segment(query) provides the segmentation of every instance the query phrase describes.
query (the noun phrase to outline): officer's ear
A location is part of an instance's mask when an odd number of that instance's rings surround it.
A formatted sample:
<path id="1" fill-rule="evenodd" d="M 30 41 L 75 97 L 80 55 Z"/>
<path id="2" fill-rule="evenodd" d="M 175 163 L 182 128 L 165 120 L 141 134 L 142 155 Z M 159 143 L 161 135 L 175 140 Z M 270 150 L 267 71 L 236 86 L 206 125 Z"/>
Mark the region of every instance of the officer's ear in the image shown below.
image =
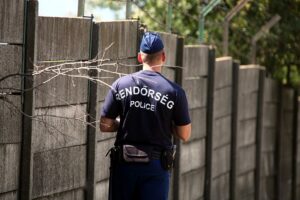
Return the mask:
<path id="1" fill-rule="evenodd" d="M 166 55 L 164 51 L 162 53 L 162 61 L 165 62 L 166 60 Z"/>
<path id="2" fill-rule="evenodd" d="M 142 57 L 141 53 L 138 53 L 138 61 L 139 63 L 143 63 L 142 58 Z"/>

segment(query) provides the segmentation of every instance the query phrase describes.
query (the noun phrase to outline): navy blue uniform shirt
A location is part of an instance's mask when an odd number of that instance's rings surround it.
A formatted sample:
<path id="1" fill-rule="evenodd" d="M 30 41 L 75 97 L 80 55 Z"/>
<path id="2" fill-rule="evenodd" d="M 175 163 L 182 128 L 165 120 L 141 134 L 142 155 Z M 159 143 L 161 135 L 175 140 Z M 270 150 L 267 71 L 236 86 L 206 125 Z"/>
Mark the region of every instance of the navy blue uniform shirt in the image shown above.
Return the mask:
<path id="1" fill-rule="evenodd" d="M 122 77 L 115 81 L 107 95 L 102 109 L 101 116 L 114 119 L 120 115 L 120 125 L 117 134 L 116 145 L 125 144 L 153 145 L 164 148 L 172 145 L 173 125 L 180 126 L 189 124 L 191 122 L 188 111 L 188 104 L 184 90 L 178 85 L 170 81 L 158 72 L 143 70 L 138 72 Z"/>

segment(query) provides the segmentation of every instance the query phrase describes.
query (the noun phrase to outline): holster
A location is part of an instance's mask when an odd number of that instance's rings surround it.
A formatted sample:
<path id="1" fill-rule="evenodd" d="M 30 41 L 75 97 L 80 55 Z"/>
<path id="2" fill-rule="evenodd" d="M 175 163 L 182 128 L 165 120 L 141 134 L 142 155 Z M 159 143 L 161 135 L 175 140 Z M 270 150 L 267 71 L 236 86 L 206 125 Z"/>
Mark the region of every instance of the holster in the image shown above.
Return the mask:
<path id="1" fill-rule="evenodd" d="M 176 145 L 174 145 L 170 148 L 165 149 L 162 151 L 161 158 L 161 164 L 163 168 L 163 169 L 168 170 L 172 169 L 174 165 L 175 156 L 176 152 Z"/>
<path id="2" fill-rule="evenodd" d="M 113 147 L 108 151 L 107 155 L 110 154 L 110 156 L 111 166 L 109 167 L 113 168 L 121 161 L 122 157 L 122 152 L 120 147 L 119 146 L 115 146 Z"/>

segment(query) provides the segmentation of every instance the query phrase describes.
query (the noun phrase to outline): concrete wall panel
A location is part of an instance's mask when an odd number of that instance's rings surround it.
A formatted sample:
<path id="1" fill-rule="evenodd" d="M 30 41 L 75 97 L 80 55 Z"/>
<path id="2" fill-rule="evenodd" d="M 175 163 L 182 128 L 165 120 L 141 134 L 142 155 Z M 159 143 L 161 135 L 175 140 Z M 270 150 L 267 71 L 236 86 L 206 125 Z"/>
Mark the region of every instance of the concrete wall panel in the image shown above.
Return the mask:
<path id="1" fill-rule="evenodd" d="M 36 64 L 40 66 L 40 70 L 45 69 L 52 66 L 53 67 L 57 65 L 63 65 L 63 68 L 68 70 L 69 68 L 70 71 L 64 74 L 60 74 L 56 72 L 44 72 L 35 76 L 35 80 L 34 80 L 36 88 L 35 97 L 35 107 L 45 107 L 62 105 L 66 105 L 83 103 L 87 103 L 87 91 L 88 87 L 87 70 L 78 70 L 81 66 L 81 64 L 71 65 L 66 65 L 66 63 L 48 63 L 46 64 Z"/>
<path id="2" fill-rule="evenodd" d="M 230 171 L 230 145 L 226 145 L 226 146 L 218 148 L 213 151 L 212 169 L 212 178 L 214 178 L 223 174 Z"/>
<path id="3" fill-rule="evenodd" d="M 189 111 L 192 123 L 192 131 L 190 140 L 202 139 L 203 138 L 206 136 L 206 112 L 207 112 L 206 108 L 197 108 L 193 109 L 190 109 Z"/>
<path id="4" fill-rule="evenodd" d="M 181 173 L 185 173 L 190 171 L 204 166 L 205 164 L 205 139 L 200 140 L 190 143 L 184 144 L 182 144 L 181 148 L 180 161 L 180 165 Z"/>
<path id="5" fill-rule="evenodd" d="M 21 125 L 22 116 L 20 110 L 21 112 L 21 97 L 19 96 L 7 96 L 7 97 L 6 101 L 0 99 L 0 144 L 9 143 L 17 143 L 21 142 L 21 129 L 22 123 Z"/>
<path id="6" fill-rule="evenodd" d="M 215 120 L 213 126 L 213 148 L 216 148 L 222 146 L 231 142 L 231 121 L 232 119 L 230 114 L 229 116 L 228 116 L 221 118 Z"/>
<path id="7" fill-rule="evenodd" d="M 185 79 L 183 82 L 183 87 L 186 93 L 187 98 L 189 106 L 189 109 L 206 107 L 207 103 L 207 79 L 205 78 L 195 78 L 191 79 Z"/>
<path id="8" fill-rule="evenodd" d="M 134 20 L 125 20 L 127 21 L 122 21 L 102 22 L 96 23 L 95 29 L 98 29 L 98 34 L 99 32 L 98 39 L 98 58 L 109 59 L 113 59 L 113 60 L 125 58 L 136 57 L 138 52 L 137 48 L 138 26 L 138 21 Z"/>
<path id="9" fill-rule="evenodd" d="M 16 0 L 1 0 L 0 3 L 0 43 L 15 43 L 22 44 L 23 42 L 24 11 L 25 11 L 24 6 L 24 1 Z"/>
<path id="10" fill-rule="evenodd" d="M 183 71 L 184 77 L 203 76 L 207 76 L 208 72 L 208 54 L 209 50 L 208 46 L 202 45 L 186 45 L 184 48 L 184 69 Z"/>
<path id="11" fill-rule="evenodd" d="M 232 71 L 233 59 L 230 57 L 221 57 L 223 58 L 218 58 L 216 59 L 215 74 L 215 88 L 217 89 L 232 85 Z"/>
<path id="12" fill-rule="evenodd" d="M 77 145 L 81 145 L 86 143 L 86 105 L 75 105 L 73 106 L 68 106 L 45 108 L 35 109 L 34 114 L 37 120 L 33 120 L 33 139 L 32 144 L 35 152 L 72 146 Z"/>
<path id="13" fill-rule="evenodd" d="M 3 193 L 15 190 L 19 189 L 18 188 L 19 169 L 20 155 L 20 145 L 18 144 L 0 144 L 0 181 L 0 193 Z M 6 195 L 8 196 L 4 198 L 13 199 L 11 195 Z"/>
<path id="14" fill-rule="evenodd" d="M 89 59 L 89 47 L 90 37 L 91 23 L 89 19 L 83 18 L 71 18 L 49 17 L 38 17 L 37 42 L 37 61 L 44 61 L 75 60 L 85 60 Z"/>
<path id="15" fill-rule="evenodd" d="M 187 173 L 183 175 L 182 174 L 181 181 L 180 194 L 180 198 L 178 199 L 201 199 L 199 198 L 203 197 L 204 189 L 204 180 L 205 172 L 204 168 L 200 168 L 202 169 L 198 169 L 192 172 Z"/>
<path id="16" fill-rule="evenodd" d="M 56 150 L 35 153 L 33 159 L 33 185 L 32 194 L 33 198 L 41 197 L 82 187 L 85 185 L 86 179 L 86 146 L 75 146 L 73 147 L 64 148 Z"/>

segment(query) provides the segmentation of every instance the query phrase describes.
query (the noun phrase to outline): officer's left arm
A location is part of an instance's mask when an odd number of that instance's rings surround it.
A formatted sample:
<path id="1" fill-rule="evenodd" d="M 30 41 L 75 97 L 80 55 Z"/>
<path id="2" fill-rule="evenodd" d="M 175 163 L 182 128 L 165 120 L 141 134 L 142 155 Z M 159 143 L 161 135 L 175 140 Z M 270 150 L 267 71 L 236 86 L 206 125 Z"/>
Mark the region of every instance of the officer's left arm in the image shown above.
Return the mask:
<path id="1" fill-rule="evenodd" d="M 174 132 L 177 137 L 185 142 L 190 138 L 191 134 L 191 122 L 189 114 L 188 104 L 186 96 L 184 91 L 183 90 L 179 90 L 178 92 L 177 99 L 177 104 L 173 113 L 174 127 Z"/>
<path id="2" fill-rule="evenodd" d="M 176 136 L 183 141 L 186 142 L 190 139 L 191 133 L 191 123 L 188 123 L 190 124 L 179 126 L 175 126 L 174 128 L 175 136 Z"/>
<path id="3" fill-rule="evenodd" d="M 119 121 L 115 119 L 111 119 L 106 117 L 101 117 L 100 120 L 100 128 L 101 132 L 114 132 L 118 130 L 119 125 Z"/>

